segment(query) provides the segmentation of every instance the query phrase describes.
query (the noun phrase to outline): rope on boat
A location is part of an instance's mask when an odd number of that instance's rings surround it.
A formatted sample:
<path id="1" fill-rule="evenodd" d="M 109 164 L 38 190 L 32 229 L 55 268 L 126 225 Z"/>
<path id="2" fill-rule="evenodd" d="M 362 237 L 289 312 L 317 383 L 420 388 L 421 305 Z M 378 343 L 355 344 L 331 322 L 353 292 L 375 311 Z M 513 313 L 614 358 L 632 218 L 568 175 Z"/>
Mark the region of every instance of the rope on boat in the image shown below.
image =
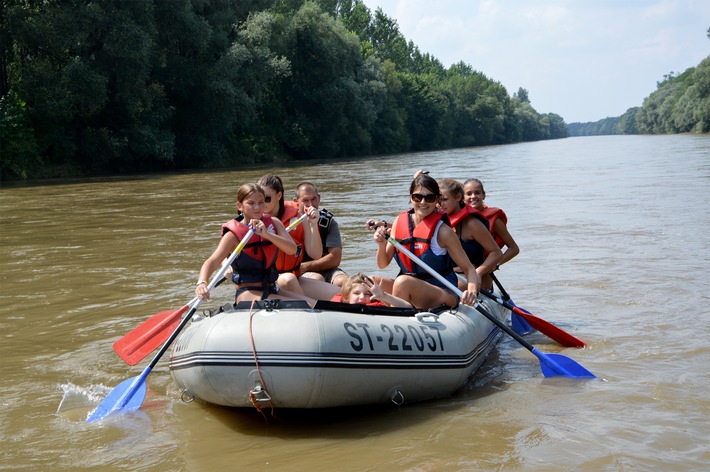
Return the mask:
<path id="1" fill-rule="evenodd" d="M 274 406 L 266 390 L 266 386 L 260 369 L 253 333 L 253 310 L 256 300 L 253 300 L 250 307 L 249 316 L 249 332 L 255 364 L 256 370 L 259 376 L 260 385 L 250 391 L 249 396 L 251 403 L 259 413 L 261 413 L 265 420 L 267 420 L 262 407 L 261 402 L 267 402 L 271 410 L 271 417 L 276 418 L 274 411 Z M 263 398 L 257 398 L 258 395 Z"/>

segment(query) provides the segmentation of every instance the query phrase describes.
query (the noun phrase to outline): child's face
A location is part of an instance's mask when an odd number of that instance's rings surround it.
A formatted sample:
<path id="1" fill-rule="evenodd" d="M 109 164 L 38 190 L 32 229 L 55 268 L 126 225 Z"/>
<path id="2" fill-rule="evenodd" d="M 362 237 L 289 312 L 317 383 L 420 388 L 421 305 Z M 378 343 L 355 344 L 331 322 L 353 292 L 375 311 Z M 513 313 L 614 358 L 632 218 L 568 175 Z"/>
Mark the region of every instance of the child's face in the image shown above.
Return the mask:
<path id="1" fill-rule="evenodd" d="M 372 294 L 368 287 L 364 284 L 354 284 L 350 292 L 349 296 L 348 303 L 358 303 L 365 304 L 369 303 L 372 296 Z"/>

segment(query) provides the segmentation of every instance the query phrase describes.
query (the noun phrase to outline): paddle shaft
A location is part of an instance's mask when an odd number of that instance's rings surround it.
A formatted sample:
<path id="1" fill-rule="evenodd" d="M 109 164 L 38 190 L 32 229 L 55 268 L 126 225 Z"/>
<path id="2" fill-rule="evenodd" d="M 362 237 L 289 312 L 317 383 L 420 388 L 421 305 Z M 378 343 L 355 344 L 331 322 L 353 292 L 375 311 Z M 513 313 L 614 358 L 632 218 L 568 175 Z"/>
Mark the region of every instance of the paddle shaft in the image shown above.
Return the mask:
<path id="1" fill-rule="evenodd" d="M 431 275 L 437 279 L 454 293 L 461 297 L 462 292 L 449 281 L 440 274 L 430 267 L 410 251 L 403 246 L 390 235 L 387 240 L 412 260 L 416 262 Z M 476 303 L 475 308 L 478 311 L 501 329 L 512 337 L 527 349 L 534 353 L 536 350 L 533 346 L 505 324 L 489 312 L 478 303 Z"/>
<path id="2" fill-rule="evenodd" d="M 510 296 L 508 294 L 493 272 L 492 272 L 488 274 L 494 282 L 500 291 L 502 295 L 503 300 L 507 301 L 511 300 Z"/>
<path id="3" fill-rule="evenodd" d="M 123 409 L 130 402 L 133 397 L 144 385 L 147 377 L 163 355 L 192 317 L 203 300 L 198 297 L 190 310 L 159 350 L 149 364 L 143 371 L 130 385 L 114 404 L 107 405 L 103 404 L 111 399 L 111 392 L 103 402 L 99 404 L 96 410 L 87 420 L 87 423 L 101 419 L 115 411 Z M 251 227 L 248 232 L 229 257 L 229 262 L 223 265 L 207 286 L 208 291 L 213 289 L 222 279 L 227 268 L 243 249 L 255 232 Z M 133 403 L 131 408 L 139 408 L 140 404 L 135 407 Z"/>
<path id="4" fill-rule="evenodd" d="M 246 235 L 231 254 L 226 262 L 221 266 L 219 270 L 211 280 L 207 287 L 208 292 L 221 283 L 224 279 L 224 274 L 227 269 L 241 252 L 254 233 L 254 229 L 250 228 Z M 152 369 L 184 327 L 190 320 L 203 300 L 195 296 L 193 300 L 194 304 L 191 309 L 183 319 L 175 330 L 163 345 L 151 362 L 148 367 Z M 292 230 L 308 216 L 305 214 L 288 226 L 287 231 Z"/>
<path id="5" fill-rule="evenodd" d="M 220 283 L 227 269 L 240 253 L 253 235 L 255 230 L 251 227 L 248 232 L 228 258 L 227 262 L 222 265 L 216 275 L 212 278 L 207 287 L 208 292 Z M 203 300 L 195 296 L 196 300 L 191 309 L 183 319 L 175 330 L 163 345 L 149 365 L 150 368 L 154 367 L 171 344 L 194 314 Z"/>
<path id="6" fill-rule="evenodd" d="M 195 297 L 181 308 L 173 311 L 156 313 L 114 343 L 113 347 L 117 354 L 129 365 L 134 365 L 141 361 L 152 351 L 162 344 L 172 332 L 176 329 L 183 314 L 197 302 L 199 298 Z M 308 216 L 304 214 L 289 225 L 285 230 L 289 232 L 304 220 Z M 222 266 L 222 273 L 228 269 L 234 259 L 226 258 Z M 214 286 L 218 286 L 226 280 L 222 275 L 221 279 L 218 272 L 212 280 L 217 282 Z"/>
<path id="7" fill-rule="evenodd" d="M 560 354 L 546 354 L 538 350 L 505 324 L 485 309 L 478 303 L 476 303 L 475 309 L 513 338 L 532 353 L 539 359 L 542 370 L 545 377 L 556 376 L 561 375 L 573 378 L 596 378 L 595 375 L 573 360 Z M 401 244 L 389 235 L 388 241 L 417 264 L 428 272 L 448 288 L 461 296 L 462 292 L 450 282 L 412 253 L 401 245 Z"/>

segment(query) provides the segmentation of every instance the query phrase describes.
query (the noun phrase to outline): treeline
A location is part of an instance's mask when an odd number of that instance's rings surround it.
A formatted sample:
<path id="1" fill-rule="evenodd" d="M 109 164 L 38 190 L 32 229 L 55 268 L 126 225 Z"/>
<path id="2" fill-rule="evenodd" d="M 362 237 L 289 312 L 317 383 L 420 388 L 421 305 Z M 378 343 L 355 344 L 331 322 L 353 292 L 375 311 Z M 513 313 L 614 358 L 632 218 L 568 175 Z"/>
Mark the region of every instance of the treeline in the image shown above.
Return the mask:
<path id="1" fill-rule="evenodd" d="M 605 118 L 596 122 L 582 123 L 569 123 L 568 128 L 570 136 L 614 135 L 629 134 L 649 134 L 706 133 L 710 132 L 710 56 L 707 56 L 697 67 L 693 67 L 680 74 L 671 73 L 664 76 L 664 80 L 657 83 L 657 89 L 644 100 L 642 106 L 630 108 L 622 116 Z M 710 39 L 710 28 L 707 35 Z"/>
<path id="2" fill-rule="evenodd" d="M 379 9 L 373 13 L 359 0 L 151 0 L 120 2 L 113 0 L 0 0 L 0 179 L 140 172 L 178 169 L 228 167 L 248 163 L 405 152 L 567 137 L 566 124 L 558 114 L 537 114 L 523 88 L 511 96 L 501 84 L 462 62 L 448 67 L 404 38 L 395 22 Z"/>

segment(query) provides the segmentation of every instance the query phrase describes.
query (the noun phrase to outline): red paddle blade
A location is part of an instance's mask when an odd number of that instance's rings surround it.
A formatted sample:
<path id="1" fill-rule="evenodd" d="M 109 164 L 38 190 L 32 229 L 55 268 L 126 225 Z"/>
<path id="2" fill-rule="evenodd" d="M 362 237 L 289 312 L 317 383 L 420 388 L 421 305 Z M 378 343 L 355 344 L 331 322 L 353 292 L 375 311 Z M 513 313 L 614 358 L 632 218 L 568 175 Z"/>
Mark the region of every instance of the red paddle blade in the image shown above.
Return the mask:
<path id="1" fill-rule="evenodd" d="M 133 366 L 145 358 L 154 350 L 164 343 L 175 330 L 180 322 L 182 314 L 189 308 L 189 305 L 184 305 L 181 309 L 164 311 L 155 314 L 118 340 L 113 344 L 113 348 L 118 355 L 129 365 Z"/>
<path id="2" fill-rule="evenodd" d="M 585 347 L 586 343 L 582 340 L 570 334 L 550 323 L 517 307 L 513 307 L 512 311 L 522 317 L 531 326 L 538 331 L 566 347 Z"/>

